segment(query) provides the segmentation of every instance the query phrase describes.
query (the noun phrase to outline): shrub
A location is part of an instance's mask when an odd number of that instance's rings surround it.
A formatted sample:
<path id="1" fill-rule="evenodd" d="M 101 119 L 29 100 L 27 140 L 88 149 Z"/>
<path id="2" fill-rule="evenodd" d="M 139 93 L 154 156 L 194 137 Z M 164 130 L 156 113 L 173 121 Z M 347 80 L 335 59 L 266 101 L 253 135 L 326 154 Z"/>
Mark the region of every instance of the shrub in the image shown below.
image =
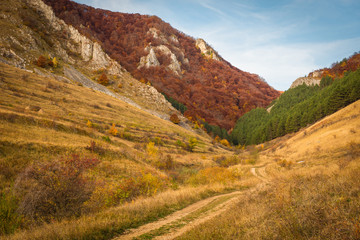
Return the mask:
<path id="1" fill-rule="evenodd" d="M 110 143 L 111 141 L 112 140 L 108 137 L 110 136 L 102 136 L 102 139 L 105 141 Z"/>
<path id="2" fill-rule="evenodd" d="M 191 152 L 195 151 L 194 150 L 194 149 L 198 143 L 197 138 L 193 137 L 192 136 L 189 140 L 189 143 L 187 145 L 187 149 Z"/>
<path id="3" fill-rule="evenodd" d="M 219 141 L 221 142 L 220 143 L 224 146 L 231 148 L 231 146 L 227 139 L 223 139 Z"/>
<path id="4" fill-rule="evenodd" d="M 179 124 L 180 122 L 180 120 L 178 116 L 177 117 L 177 113 L 176 115 L 175 113 L 170 116 L 170 121 L 174 123 L 175 124 Z"/>
<path id="5" fill-rule="evenodd" d="M 210 168 L 206 168 L 201 170 L 196 174 L 190 177 L 187 182 L 192 185 L 200 185 L 216 183 L 221 183 L 223 184 L 235 181 L 235 177 L 234 173 L 229 170 L 229 169 L 221 167 L 212 167 Z"/>
<path id="6" fill-rule="evenodd" d="M 65 217 L 80 216 L 83 207 L 83 203 L 90 199 L 91 194 L 94 189 L 95 184 L 83 175 L 85 171 L 95 166 L 99 163 L 99 159 L 86 157 L 82 158 L 78 155 L 75 154 L 55 161 L 44 163 L 37 163 L 27 168 L 20 176 L 17 182 L 16 187 L 17 191 L 23 196 L 19 206 L 19 212 L 29 218 L 38 222 L 43 221 L 49 222 L 54 219 L 58 220 Z"/>
<path id="7" fill-rule="evenodd" d="M 47 65 L 47 61 L 46 57 L 45 57 L 42 55 L 41 54 L 37 60 L 36 64 L 38 67 L 45 68 Z"/>
<path id="8" fill-rule="evenodd" d="M 160 190 L 166 187 L 165 182 L 160 178 L 150 173 L 144 173 L 144 171 L 141 175 L 129 177 L 123 179 L 115 184 L 113 183 L 107 183 L 100 186 L 95 190 L 91 198 L 87 203 L 89 208 L 97 209 L 101 209 L 113 206 L 127 202 L 131 201 L 140 196 L 145 196 L 149 197 L 154 195 Z"/>
<path id="9" fill-rule="evenodd" d="M 167 155 L 163 158 L 161 158 L 157 161 L 156 166 L 157 167 L 162 170 L 170 170 L 174 168 L 175 166 L 175 164 L 172 157 L 169 155 Z"/>
<path id="10" fill-rule="evenodd" d="M 93 123 L 89 120 L 88 120 L 86 125 L 90 128 L 94 127 L 93 126 Z"/>
<path id="11" fill-rule="evenodd" d="M 10 195 L 6 195 L 5 193 L 0 193 L 0 236 L 6 234 L 10 234 L 14 232 L 20 225 L 22 221 L 22 220 L 21 216 L 17 213 L 18 204 L 17 200 L 14 196 Z"/>
<path id="12" fill-rule="evenodd" d="M 281 167 L 287 168 L 290 169 L 292 167 L 293 163 L 294 162 L 290 161 L 284 159 L 277 162 L 277 164 Z"/>
<path id="13" fill-rule="evenodd" d="M 52 60 L 53 67 L 57 68 L 56 67 L 58 66 L 58 62 L 55 56 Z"/>
<path id="14" fill-rule="evenodd" d="M 158 152 L 158 148 L 156 146 L 155 148 L 155 143 L 153 142 L 149 142 L 146 147 L 146 151 L 149 157 L 154 158 L 156 158 Z"/>
<path id="15" fill-rule="evenodd" d="M 105 86 L 109 84 L 109 81 L 107 75 L 105 73 L 104 71 L 98 79 L 98 83 L 99 83 Z"/>
<path id="16" fill-rule="evenodd" d="M 118 130 L 116 128 L 115 124 L 113 123 L 111 128 L 109 130 L 109 134 L 114 135 L 112 136 L 117 136 L 118 134 Z"/>
<path id="17" fill-rule="evenodd" d="M 227 157 L 223 156 L 213 159 L 222 167 L 227 167 L 239 164 L 240 163 L 240 159 L 235 155 Z"/>
<path id="18" fill-rule="evenodd" d="M 84 148 L 92 152 L 93 153 L 97 153 L 101 155 L 105 153 L 105 149 L 99 144 L 98 145 L 95 141 L 91 141 L 89 146 L 85 147 L 87 148 Z"/>

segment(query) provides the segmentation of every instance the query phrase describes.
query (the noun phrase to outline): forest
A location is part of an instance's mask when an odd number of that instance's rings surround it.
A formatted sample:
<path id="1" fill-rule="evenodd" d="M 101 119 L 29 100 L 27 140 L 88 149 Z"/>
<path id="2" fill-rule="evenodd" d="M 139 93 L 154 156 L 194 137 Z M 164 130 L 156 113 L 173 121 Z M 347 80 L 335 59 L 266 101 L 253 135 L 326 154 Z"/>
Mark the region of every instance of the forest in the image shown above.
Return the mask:
<path id="1" fill-rule="evenodd" d="M 88 37 L 100 43 L 107 54 L 116 60 L 132 74 L 136 79 L 149 82 L 160 92 L 183 105 L 182 109 L 186 109 L 183 115 L 199 123 L 203 119 L 210 124 L 229 130 L 233 127 L 238 118 L 253 108 L 266 106 L 281 94 L 271 87 L 257 75 L 241 71 L 224 60 L 219 61 L 206 58 L 196 46 L 195 39 L 173 28 L 169 24 L 154 16 L 113 12 L 94 8 L 67 0 L 56 1 L 46 0 L 44 2 L 52 7 L 56 15 Z M 145 48 L 149 46 L 155 48 L 159 46 L 166 46 L 175 55 L 181 66 L 181 74 L 176 74 L 167 67 L 170 61 L 170 56 L 159 51 L 155 52 L 160 64 L 159 66 L 145 67 L 139 68 L 140 58 L 149 54 Z M 154 37 L 154 34 L 149 34 L 149 29 L 156 29 L 158 37 Z"/>
<path id="2" fill-rule="evenodd" d="M 329 76 L 323 77 L 319 86 L 310 86 L 302 85 L 284 92 L 278 99 L 273 101 L 270 113 L 265 108 L 260 108 L 254 109 L 247 113 L 238 120 L 232 133 L 231 138 L 234 144 L 249 145 L 262 143 L 289 133 L 295 132 L 302 128 L 319 120 L 352 103 L 360 98 L 360 69 L 353 72 L 347 70 L 342 77 L 333 79 Z"/>

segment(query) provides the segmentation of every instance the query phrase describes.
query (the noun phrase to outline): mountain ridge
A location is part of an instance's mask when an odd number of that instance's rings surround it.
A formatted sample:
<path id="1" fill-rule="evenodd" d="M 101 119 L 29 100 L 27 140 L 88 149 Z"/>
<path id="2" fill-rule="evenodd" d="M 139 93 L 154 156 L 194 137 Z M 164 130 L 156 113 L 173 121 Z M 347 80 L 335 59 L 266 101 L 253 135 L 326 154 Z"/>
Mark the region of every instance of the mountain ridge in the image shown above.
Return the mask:
<path id="1" fill-rule="evenodd" d="M 57 16 L 73 26 L 85 35 L 91 37 L 102 44 L 103 48 L 111 57 L 115 59 L 137 79 L 146 82 L 150 82 L 156 89 L 188 107 L 185 115 L 194 121 L 200 122 L 204 120 L 211 124 L 220 126 L 229 130 L 241 115 L 253 108 L 267 105 L 275 98 L 279 96 L 279 92 L 270 87 L 267 83 L 263 82 L 258 75 L 247 73 L 236 68 L 218 56 L 216 52 L 209 49 L 209 54 L 202 53 L 200 47 L 196 45 L 196 40 L 175 29 L 155 16 L 121 13 L 98 9 L 66 0 L 56 1 L 46 0 L 45 3 L 51 6 Z"/>

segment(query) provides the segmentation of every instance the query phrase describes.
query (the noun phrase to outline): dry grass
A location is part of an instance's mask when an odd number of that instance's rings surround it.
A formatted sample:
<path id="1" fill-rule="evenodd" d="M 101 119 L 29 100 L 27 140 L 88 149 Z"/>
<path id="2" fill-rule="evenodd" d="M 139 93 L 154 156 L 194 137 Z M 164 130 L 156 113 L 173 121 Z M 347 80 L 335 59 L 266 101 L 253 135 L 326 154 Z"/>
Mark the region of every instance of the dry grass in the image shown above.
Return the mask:
<path id="1" fill-rule="evenodd" d="M 333 239 L 360 239 L 360 184 L 358 176 L 360 175 L 360 136 L 355 129 L 359 129 L 360 107 L 358 101 L 308 128 L 289 136 L 273 140 L 265 151 L 260 153 L 259 164 L 266 164 L 266 173 L 271 180 L 270 184 L 247 196 L 240 197 L 238 202 L 228 211 L 216 219 L 197 227 L 177 239 Z M 240 166 L 232 166 L 236 168 Z"/>
<path id="2" fill-rule="evenodd" d="M 180 190 L 164 192 L 152 198 L 139 199 L 133 202 L 101 212 L 97 214 L 88 215 L 75 220 L 64 221 L 46 225 L 27 231 L 23 231 L 5 238 L 6 239 L 60 239 L 109 239 L 121 234 L 126 230 L 160 218 L 169 214 L 201 199 L 221 193 L 244 187 L 244 185 L 235 184 L 227 186 L 221 185 L 211 186 L 207 186 L 199 188 L 184 188 Z"/>
<path id="3" fill-rule="evenodd" d="M 283 144 L 288 147 L 278 148 L 273 154 L 285 156 L 288 159 L 294 159 L 298 160 L 321 155 L 321 157 L 326 157 L 330 152 L 334 152 L 334 149 L 339 150 L 351 142 L 360 142 L 360 134 L 356 133 L 356 129 L 360 129 L 360 124 L 359 120 L 360 116 L 360 100 L 342 109 L 307 128 L 302 130 L 295 134 Z"/>
<path id="4" fill-rule="evenodd" d="M 133 162 L 133 169 L 136 173 L 144 168 L 154 169 L 141 160 L 146 156 L 141 149 L 132 149 L 137 144 L 144 144 L 157 138 L 162 144 L 159 148 L 159 152 L 171 154 L 175 161 L 182 159 L 176 155 L 180 149 L 176 144 L 176 140 L 185 141 L 192 137 L 196 137 L 199 143 L 195 151 L 207 153 L 207 149 L 212 145 L 210 139 L 196 134 L 170 122 L 160 119 L 109 96 L 88 89 L 83 87 L 43 77 L 16 69 L 7 65 L 0 64 L 2 78 L 0 92 L 0 147 L 4 154 L 0 155 L 0 166 L 7 166 L 8 170 L 14 173 L 12 177 L 32 161 L 40 161 L 53 158 L 55 153 L 49 149 L 57 149 L 55 156 L 64 154 L 68 152 L 87 152 L 86 148 L 94 141 L 104 148 L 106 153 L 100 160 L 114 163 L 129 162 L 126 158 Z M 119 133 L 118 136 L 113 136 L 107 131 L 114 123 Z M 16 159 L 24 164 L 14 164 L 8 161 Z M 182 155 L 195 155 L 199 153 L 182 152 Z M 14 150 L 22 147 L 24 152 L 20 153 Z M 34 146 L 33 152 L 30 147 L 22 146 Z M 86 124 L 90 121 L 91 125 Z M 105 141 L 106 137 L 109 141 Z"/>
<path id="5" fill-rule="evenodd" d="M 210 221 L 196 228 L 177 239 L 295 239 L 360 239 L 360 184 L 359 180 L 360 166 L 359 162 L 354 162 L 341 171 L 335 164 L 332 168 L 319 167 L 288 172 L 279 176 L 272 184 L 253 194 L 243 197 L 227 212 L 223 214 L 215 220 Z"/>
<path id="6" fill-rule="evenodd" d="M 100 160 L 100 164 L 86 174 L 97 182 L 96 189 L 91 199 L 86 203 L 91 211 L 88 216 L 68 222 L 66 221 L 40 227 L 35 231 L 30 230 L 24 235 L 50 234 L 52 240 L 57 233 L 61 236 L 63 231 L 67 239 L 75 234 L 77 239 L 92 235 L 98 238 L 115 235 L 127 228 L 155 219 L 207 196 L 226 191 L 225 187 L 214 190 L 209 188 L 184 190 L 178 192 L 162 194 L 164 190 L 179 187 L 186 177 L 207 166 L 212 166 L 212 154 L 229 153 L 223 149 L 216 149 L 211 152 L 207 150 L 213 146 L 210 138 L 182 128 L 170 122 L 158 118 L 114 98 L 74 84 L 59 81 L 20 70 L 0 63 L 1 86 L 0 93 L 0 193 L 11 194 L 14 183 L 18 177 L 27 167 L 36 163 L 44 163 L 58 159 L 68 154 L 75 153 L 82 155 L 94 155 Z M 150 192 L 143 193 L 148 196 L 160 193 L 159 198 L 144 200 L 140 203 L 132 204 L 106 211 L 110 207 L 124 202 L 114 197 L 127 179 L 146 184 L 154 184 Z M 169 157 L 174 161 L 172 169 L 162 169 L 150 160 L 145 146 L 150 141 L 155 142 L 158 152 L 155 160 L 163 160 Z M 194 153 L 186 152 L 175 143 L 178 141 L 187 142 L 192 137 L 199 139 Z M 24 228 L 34 228 L 26 219 L 19 224 Z M 119 133 L 115 136 L 110 134 L 109 130 L 113 123 Z M 130 200 L 140 196 L 137 192 L 134 197 L 124 198 Z M 69 230 L 62 230 L 65 224 Z M 116 217 L 113 212 L 120 213 Z M 17 204 L 15 199 L 12 204 Z M 94 223 L 89 225 L 89 220 Z"/>

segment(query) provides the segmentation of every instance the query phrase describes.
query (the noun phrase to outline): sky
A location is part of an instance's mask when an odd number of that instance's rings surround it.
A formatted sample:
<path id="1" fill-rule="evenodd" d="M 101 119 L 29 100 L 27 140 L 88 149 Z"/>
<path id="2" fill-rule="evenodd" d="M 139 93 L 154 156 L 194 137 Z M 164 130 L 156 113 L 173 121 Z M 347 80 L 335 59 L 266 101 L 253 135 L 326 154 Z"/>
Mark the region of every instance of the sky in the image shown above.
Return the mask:
<path id="1" fill-rule="evenodd" d="M 360 51 L 360 0 L 76 0 L 74 1 L 95 7 L 118 12 L 137 13 L 157 16 L 175 28 L 195 38 L 202 38 L 209 44 L 226 60 L 239 69 L 260 75 L 273 87 L 278 90 L 287 90 L 293 81 L 319 68 L 328 67 L 333 63 Z"/>

